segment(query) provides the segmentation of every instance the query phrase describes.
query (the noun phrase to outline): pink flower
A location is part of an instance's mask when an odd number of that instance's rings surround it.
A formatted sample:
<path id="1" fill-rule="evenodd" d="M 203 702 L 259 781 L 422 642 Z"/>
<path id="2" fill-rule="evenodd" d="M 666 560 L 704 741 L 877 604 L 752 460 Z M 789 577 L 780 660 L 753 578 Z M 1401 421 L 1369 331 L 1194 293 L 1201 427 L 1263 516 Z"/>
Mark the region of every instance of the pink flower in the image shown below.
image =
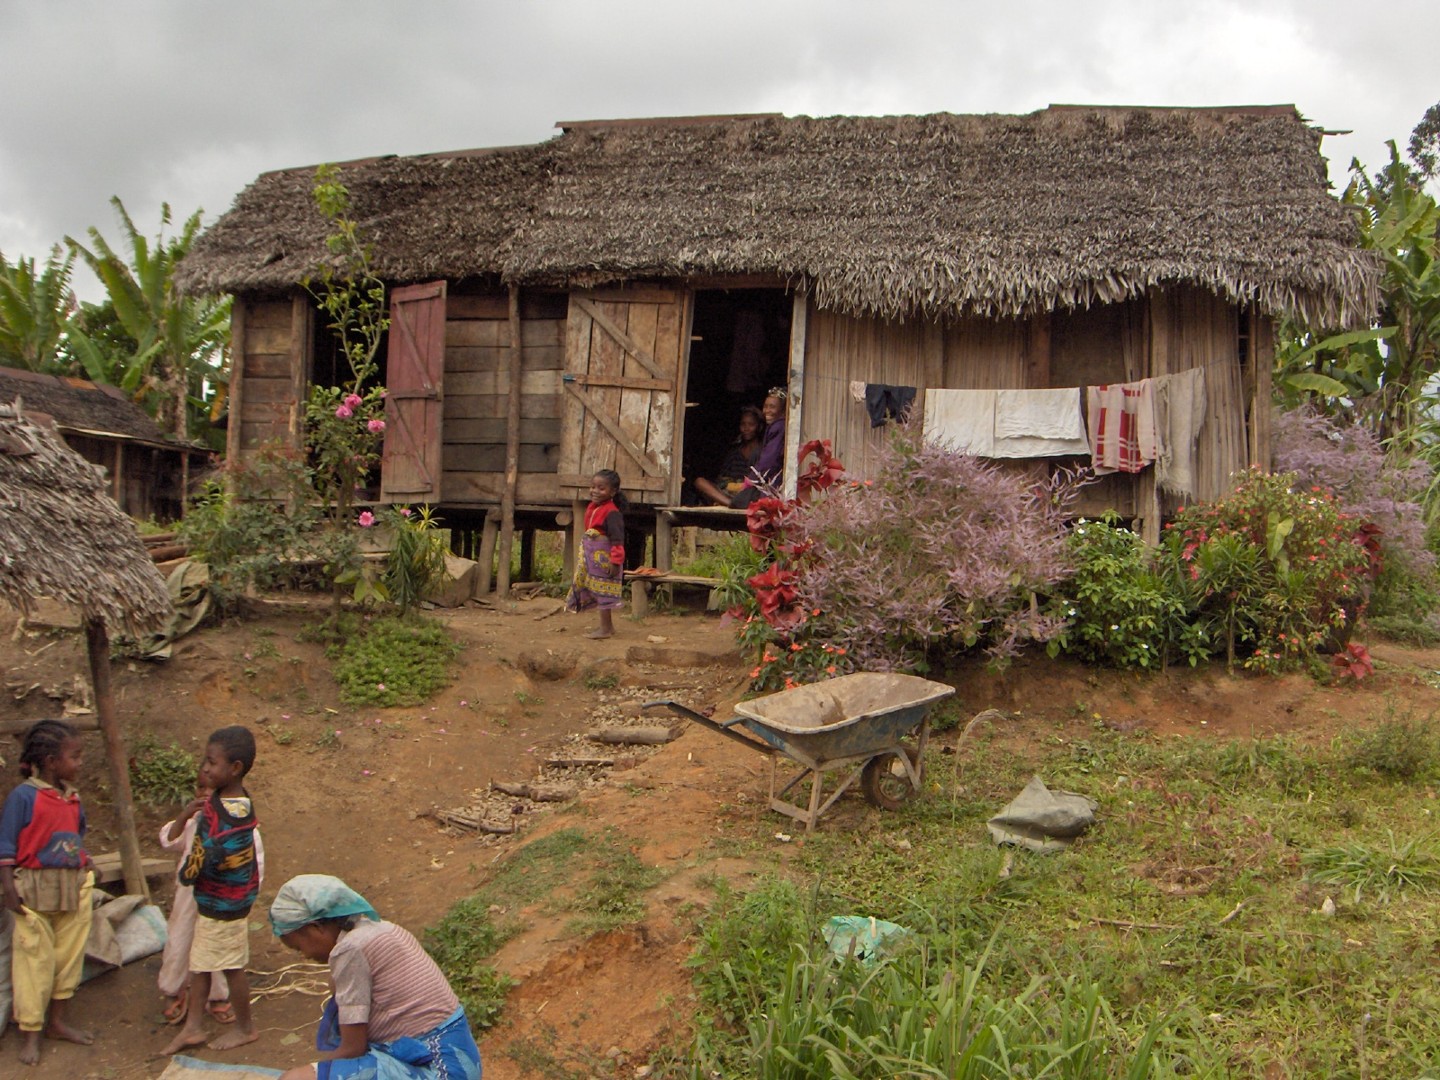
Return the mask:
<path id="1" fill-rule="evenodd" d="M 352 410 L 357 408 L 363 403 L 363 399 L 357 394 L 352 393 L 345 396 L 343 400 L 344 405 Z"/>
<path id="2" fill-rule="evenodd" d="M 382 682 L 377 684 L 377 691 L 384 692 L 386 689 L 386 685 Z"/>
<path id="3" fill-rule="evenodd" d="M 411 514 L 411 510 L 407 507 L 403 507 L 405 508 L 401 508 L 399 512 L 401 516 L 408 518 Z"/>
<path id="4" fill-rule="evenodd" d="M 367 510 L 361 512 L 358 517 L 358 523 L 361 527 L 368 528 L 374 524 L 376 519 L 373 513 Z"/>
<path id="5" fill-rule="evenodd" d="M 384 431 L 386 426 L 383 420 L 377 418 L 367 421 L 367 430 L 372 433 L 376 433 Z"/>
<path id="6" fill-rule="evenodd" d="M 347 419 L 353 416 L 353 411 L 350 406 L 342 404 L 335 411 L 336 418 Z"/>

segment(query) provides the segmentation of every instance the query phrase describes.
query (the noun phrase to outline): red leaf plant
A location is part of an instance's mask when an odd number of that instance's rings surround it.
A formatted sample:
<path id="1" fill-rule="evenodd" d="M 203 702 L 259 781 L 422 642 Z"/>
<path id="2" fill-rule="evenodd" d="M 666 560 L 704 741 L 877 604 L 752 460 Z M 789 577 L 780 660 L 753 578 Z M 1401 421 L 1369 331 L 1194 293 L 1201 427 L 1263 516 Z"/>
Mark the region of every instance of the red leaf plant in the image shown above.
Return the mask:
<path id="1" fill-rule="evenodd" d="M 1374 673 L 1374 664 L 1366 646 L 1358 643 L 1349 643 L 1345 648 L 1331 658 L 1338 679 L 1351 678 L 1358 681 Z"/>
<path id="2" fill-rule="evenodd" d="M 801 467 L 797 482 L 797 496 L 800 502 L 808 502 L 815 491 L 823 491 L 834 485 L 844 474 L 844 466 L 832 453 L 831 441 L 818 439 L 807 442 L 800 450 L 798 462 Z M 813 454 L 816 460 L 806 467 L 805 462 Z"/>
<path id="3" fill-rule="evenodd" d="M 763 552 L 769 548 L 772 541 L 779 539 L 783 528 L 784 520 L 791 507 L 781 499 L 773 497 L 756 499 L 747 509 L 747 525 L 751 546 L 754 551 Z"/>
<path id="4" fill-rule="evenodd" d="M 762 618 L 783 635 L 796 628 L 805 621 L 806 611 L 799 605 L 795 571 L 773 564 L 764 571 L 747 579 L 747 583 L 753 588 Z"/>

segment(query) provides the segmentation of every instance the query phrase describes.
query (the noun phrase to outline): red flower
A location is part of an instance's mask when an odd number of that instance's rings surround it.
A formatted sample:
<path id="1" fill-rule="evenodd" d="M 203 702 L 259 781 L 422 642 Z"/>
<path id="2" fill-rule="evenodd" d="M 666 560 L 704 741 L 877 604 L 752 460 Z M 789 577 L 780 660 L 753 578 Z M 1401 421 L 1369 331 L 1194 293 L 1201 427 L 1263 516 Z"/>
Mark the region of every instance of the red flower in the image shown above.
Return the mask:
<path id="1" fill-rule="evenodd" d="M 797 481 L 797 494 L 800 500 L 806 501 L 814 491 L 828 489 L 844 475 L 844 465 L 832 456 L 830 440 L 811 440 L 802 447 L 799 454 L 799 461 L 802 466 L 810 455 L 815 455 L 816 460 L 807 467 L 802 468 Z"/>
<path id="2" fill-rule="evenodd" d="M 747 509 L 747 525 L 753 551 L 765 551 L 772 539 L 778 537 L 781 531 L 783 518 L 787 510 L 786 504 L 778 498 L 768 497 L 755 500 Z"/>

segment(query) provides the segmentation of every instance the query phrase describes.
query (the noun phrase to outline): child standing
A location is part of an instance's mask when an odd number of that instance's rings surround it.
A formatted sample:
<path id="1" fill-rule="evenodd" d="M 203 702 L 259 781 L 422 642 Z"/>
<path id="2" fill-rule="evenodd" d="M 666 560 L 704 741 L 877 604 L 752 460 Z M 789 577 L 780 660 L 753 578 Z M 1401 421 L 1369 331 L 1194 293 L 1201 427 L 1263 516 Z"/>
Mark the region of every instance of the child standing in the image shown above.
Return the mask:
<path id="1" fill-rule="evenodd" d="M 192 886 L 197 915 L 189 959 L 190 981 L 185 1026 L 163 1052 L 170 1054 L 205 1043 L 205 1002 L 213 973 L 223 971 L 236 1018 L 235 1029 L 208 1043 L 211 1050 L 231 1049 L 258 1039 L 251 1012 L 248 979 L 244 968 L 249 961 L 248 914 L 259 890 L 259 870 L 254 839 L 257 822 L 251 799 L 242 782 L 254 763 L 256 750 L 253 735 L 241 725 L 219 729 L 209 737 L 200 770 L 200 784 L 213 792 L 208 798 L 191 804 L 196 826 L 193 842 L 178 875 L 179 883 Z"/>
<path id="2" fill-rule="evenodd" d="M 621 605 L 623 582 L 625 528 L 623 511 L 628 508 L 628 502 L 620 489 L 621 479 L 617 472 L 607 469 L 598 471 L 593 475 L 589 503 L 585 512 L 581 557 L 566 604 L 568 611 L 584 611 L 593 607 L 599 610 L 599 626 L 586 636 L 594 640 L 613 636 L 612 612 Z"/>
<path id="3" fill-rule="evenodd" d="M 164 1017 L 169 1024 L 178 1024 L 186 1019 L 189 1002 L 189 959 L 196 923 L 197 911 L 192 887 L 181 883 L 178 878 L 193 844 L 198 814 L 214 792 L 200 784 L 197 788 L 197 796 L 176 819 L 162 826 L 159 838 L 163 849 L 182 853 L 167 928 L 167 936 L 157 982 L 162 996 L 167 999 Z M 214 1019 L 223 1024 L 234 1023 L 235 1013 L 229 1001 L 228 983 L 221 972 L 211 975 L 207 1010 Z M 263 886 L 264 848 L 260 830 L 257 825 L 253 833 L 259 882 Z"/>
<path id="4" fill-rule="evenodd" d="M 63 1015 L 79 981 L 90 928 L 94 877 L 82 841 L 87 823 L 75 784 L 83 763 L 80 742 L 73 728 L 59 720 L 41 720 L 26 731 L 20 756 L 20 771 L 25 780 L 9 794 L 0 813 L 0 887 L 5 908 L 15 914 L 12 967 L 15 1015 L 23 1035 L 20 1061 L 30 1066 L 39 1061 L 41 1036 L 89 1045 L 94 1037 L 67 1024 Z"/>

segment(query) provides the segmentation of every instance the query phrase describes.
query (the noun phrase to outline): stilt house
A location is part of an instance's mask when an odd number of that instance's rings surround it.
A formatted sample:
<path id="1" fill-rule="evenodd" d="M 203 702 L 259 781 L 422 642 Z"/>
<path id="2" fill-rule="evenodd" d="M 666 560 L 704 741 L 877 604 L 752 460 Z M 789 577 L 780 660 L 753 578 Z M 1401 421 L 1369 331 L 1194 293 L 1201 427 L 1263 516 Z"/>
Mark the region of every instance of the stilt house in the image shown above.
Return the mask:
<path id="1" fill-rule="evenodd" d="M 1053 388 L 1122 382 L 1203 367 L 1208 375 L 1195 456 L 1195 498 L 1216 498 L 1251 461 L 1268 462 L 1273 324 L 1278 317 L 1327 328 L 1363 321 L 1376 306 L 1377 266 L 1357 245 L 1356 224 L 1328 190 L 1318 131 L 1289 106 L 1189 109 L 1056 106 L 1028 115 L 793 118 L 765 115 L 560 123 L 561 135 L 538 145 L 348 162 L 339 173 L 391 294 L 386 444 L 376 500 L 437 504 L 453 525 L 504 509 L 523 527 L 567 522 L 596 468 L 617 468 L 640 514 L 659 517 L 657 558 L 664 566 L 667 508 L 681 505 L 684 480 L 712 469 L 734 433 L 737 404 L 776 384 L 789 387 L 788 484 L 802 442 L 827 437 L 852 474 L 867 474 L 880 436 L 850 391 L 857 381 L 937 389 Z M 338 378 L 336 353 L 301 281 L 325 256 L 326 223 L 312 201 L 313 167 L 262 174 L 200 239 L 177 273 L 183 288 L 234 294 L 230 457 L 242 459 L 272 442 L 298 446 L 307 383 Z M 1111 507 L 1155 530 L 1168 499 L 1147 474 L 1116 474 L 1087 490 L 1087 512 Z M 737 372 L 738 337 L 750 342 L 745 370 Z"/>

